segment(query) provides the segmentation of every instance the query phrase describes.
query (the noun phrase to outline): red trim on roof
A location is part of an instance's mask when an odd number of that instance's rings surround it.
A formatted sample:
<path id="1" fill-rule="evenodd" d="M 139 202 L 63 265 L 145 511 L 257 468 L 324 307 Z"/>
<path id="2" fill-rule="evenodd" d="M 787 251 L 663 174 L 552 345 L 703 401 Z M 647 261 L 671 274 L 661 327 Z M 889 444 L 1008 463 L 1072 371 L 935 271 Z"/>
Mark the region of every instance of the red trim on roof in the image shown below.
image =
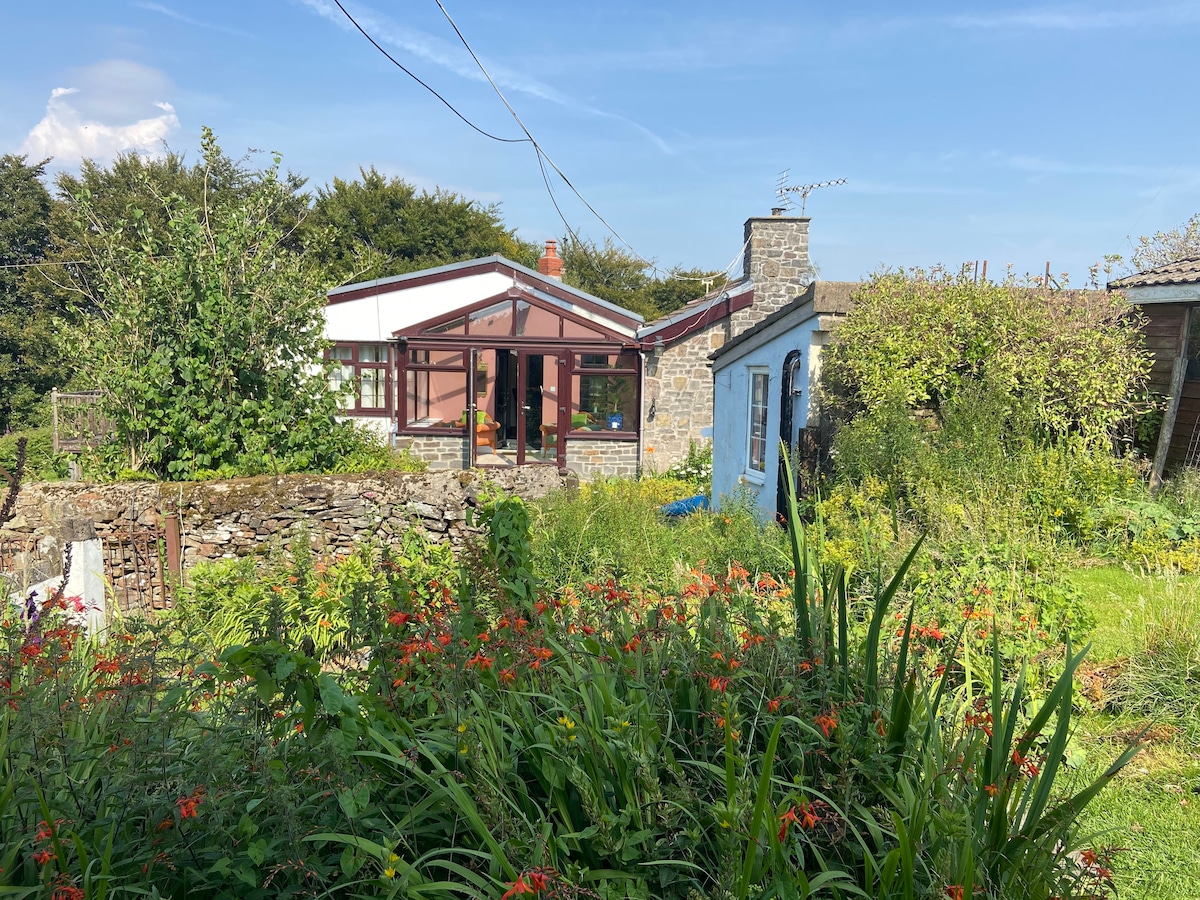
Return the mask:
<path id="1" fill-rule="evenodd" d="M 608 316 L 635 330 L 645 324 L 629 313 L 620 311 L 619 307 L 610 308 L 591 302 L 584 296 L 570 292 L 551 280 L 530 279 L 528 274 L 498 260 L 489 260 L 478 264 L 450 271 L 422 275 L 414 273 L 412 277 L 400 282 L 370 283 L 358 288 L 327 297 L 325 302 L 329 305 L 402 291 L 411 288 L 492 272 L 505 273 L 534 289 L 539 290 L 565 302 L 582 305 L 598 314 Z"/>
<path id="2" fill-rule="evenodd" d="M 629 342 L 629 336 L 604 325 L 548 303 L 518 289 L 511 288 L 506 291 L 457 308 L 440 316 L 420 322 L 393 332 L 393 337 L 449 339 L 475 344 L 509 336 L 497 335 L 444 334 L 430 335 L 421 333 L 433 327 L 462 318 L 466 319 L 473 313 L 506 300 L 523 301 L 597 333 L 612 341 Z M 523 341 L 538 340 L 548 336 L 511 336 Z M 576 343 L 598 340 L 584 337 L 563 338 Z M 603 314 L 605 310 L 597 308 L 597 314 Z"/>
<path id="3" fill-rule="evenodd" d="M 754 298 L 754 293 L 752 289 L 686 317 L 644 337 L 641 342 L 642 349 L 652 349 L 660 339 L 665 343 L 701 330 L 736 312 L 752 305 Z"/>

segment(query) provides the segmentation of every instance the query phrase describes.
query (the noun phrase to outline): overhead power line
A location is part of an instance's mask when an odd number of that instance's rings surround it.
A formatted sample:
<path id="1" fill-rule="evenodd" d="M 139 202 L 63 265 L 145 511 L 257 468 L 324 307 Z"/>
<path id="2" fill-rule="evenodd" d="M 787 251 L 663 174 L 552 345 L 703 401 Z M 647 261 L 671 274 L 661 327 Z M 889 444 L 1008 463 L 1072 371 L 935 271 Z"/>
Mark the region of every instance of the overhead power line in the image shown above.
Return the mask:
<path id="1" fill-rule="evenodd" d="M 563 181 L 571 191 L 608 231 L 642 263 L 657 274 L 664 271 L 636 250 L 585 198 L 566 175 L 550 157 L 528 129 L 470 45 L 441 0 L 435 2 L 461 42 L 523 133 L 534 148 L 547 190 L 553 204 L 568 232 L 583 250 L 583 244 L 567 221 L 551 188 L 544 166 L 548 165 Z M 703 282 L 711 279 L 674 275 L 679 280 Z M 725 272 L 718 274 L 728 274 L 728 266 Z"/>
<path id="2" fill-rule="evenodd" d="M 367 32 L 349 12 L 339 0 L 333 0 L 336 5 L 360 33 L 382 54 L 397 67 L 440 101 L 463 122 L 480 134 L 497 142 L 510 143 L 524 143 L 532 141 L 532 137 L 520 138 L 506 138 L 495 135 L 479 127 L 460 112 L 444 97 L 432 87 L 398 61 Z"/>

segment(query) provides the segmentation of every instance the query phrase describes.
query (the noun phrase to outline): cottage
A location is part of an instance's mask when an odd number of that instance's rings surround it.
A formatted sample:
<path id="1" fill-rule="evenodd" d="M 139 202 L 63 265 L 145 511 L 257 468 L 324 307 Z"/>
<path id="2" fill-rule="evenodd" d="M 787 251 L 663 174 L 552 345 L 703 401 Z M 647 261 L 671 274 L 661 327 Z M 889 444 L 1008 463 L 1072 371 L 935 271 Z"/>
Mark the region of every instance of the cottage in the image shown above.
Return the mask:
<path id="1" fill-rule="evenodd" d="M 1156 449 L 1150 486 L 1157 487 L 1165 472 L 1179 467 L 1200 465 L 1200 311 L 1200 257 L 1189 257 L 1111 282 L 1107 287 L 1121 290 L 1132 304 L 1138 306 L 1145 319 L 1143 330 L 1147 348 L 1153 357 L 1149 388 L 1168 399 Z"/>
<path id="2" fill-rule="evenodd" d="M 820 354 L 838 320 L 851 310 L 856 282 L 813 282 L 790 302 L 712 353 L 715 431 L 713 462 L 713 497 L 716 503 L 737 493 L 749 493 L 764 519 L 785 513 L 786 485 L 779 451 L 781 442 L 796 456 L 812 458 L 822 442 L 817 388 L 820 371 Z"/>
<path id="3" fill-rule="evenodd" d="M 354 386 L 345 414 L 440 468 L 545 464 L 584 475 L 634 475 L 645 467 L 662 470 L 686 454 L 690 443 L 713 437 L 712 381 L 707 359 L 713 351 L 788 302 L 810 277 L 807 248 L 808 220 L 779 215 L 746 221 L 742 279 L 723 285 L 650 324 L 632 312 L 564 284 L 555 241 L 548 241 L 536 272 L 498 255 L 337 288 L 329 292 L 325 315 L 333 384 Z"/>

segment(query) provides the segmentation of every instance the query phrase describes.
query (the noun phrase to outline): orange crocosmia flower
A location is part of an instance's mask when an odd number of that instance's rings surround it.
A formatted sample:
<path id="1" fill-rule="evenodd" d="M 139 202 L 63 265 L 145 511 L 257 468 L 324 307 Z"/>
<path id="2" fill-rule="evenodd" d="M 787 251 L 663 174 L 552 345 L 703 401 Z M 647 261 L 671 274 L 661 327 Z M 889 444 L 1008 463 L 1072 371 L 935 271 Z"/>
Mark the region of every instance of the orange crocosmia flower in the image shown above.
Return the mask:
<path id="1" fill-rule="evenodd" d="M 628 653 L 635 652 L 639 647 L 641 643 L 640 637 L 635 635 L 630 641 L 623 645 L 623 652 Z"/>
<path id="2" fill-rule="evenodd" d="M 781 698 L 777 697 L 768 701 L 768 712 L 774 713 L 778 711 L 781 702 Z"/>
<path id="3" fill-rule="evenodd" d="M 529 884 L 525 882 L 523 874 L 518 876 L 517 880 L 510 884 L 509 890 L 502 896 L 501 900 L 509 900 L 509 898 L 526 894 L 536 894 L 537 890 Z"/>
<path id="4" fill-rule="evenodd" d="M 728 686 L 730 679 L 726 677 L 712 676 L 709 680 L 710 689 L 723 693 L 725 692 Z"/>
<path id="5" fill-rule="evenodd" d="M 828 738 L 837 725 L 837 719 L 835 714 L 832 710 L 829 714 L 822 714 L 815 717 L 814 722 L 822 731 L 825 737 Z"/>
<path id="6" fill-rule="evenodd" d="M 53 858 L 53 853 L 48 850 L 43 850 L 34 853 L 32 856 L 33 860 L 40 866 L 43 866 L 49 863 Z"/>
<path id="7" fill-rule="evenodd" d="M 510 667 L 503 670 L 499 673 L 499 680 L 503 683 L 511 683 L 516 681 L 516 674 L 514 669 Z"/>
<path id="8" fill-rule="evenodd" d="M 789 826 L 794 823 L 798 822 L 798 818 L 794 807 L 790 807 L 779 817 L 781 824 L 778 834 L 778 839 L 781 843 L 785 839 Z"/>
<path id="9" fill-rule="evenodd" d="M 946 887 L 946 895 L 949 900 L 964 900 L 964 888 L 960 885 L 951 885 Z"/>

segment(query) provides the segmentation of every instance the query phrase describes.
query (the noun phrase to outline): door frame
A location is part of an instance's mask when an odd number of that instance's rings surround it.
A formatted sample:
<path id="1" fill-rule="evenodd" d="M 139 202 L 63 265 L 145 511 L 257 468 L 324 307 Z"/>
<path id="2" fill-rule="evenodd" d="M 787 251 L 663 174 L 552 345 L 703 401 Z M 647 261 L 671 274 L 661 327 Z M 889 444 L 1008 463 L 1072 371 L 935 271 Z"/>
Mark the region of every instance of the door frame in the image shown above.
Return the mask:
<path id="1" fill-rule="evenodd" d="M 526 418 L 528 393 L 529 356 L 539 356 L 543 358 L 542 392 L 544 397 L 547 367 L 551 365 L 555 367 L 556 406 L 557 414 L 555 419 L 556 435 L 555 447 L 556 455 L 553 461 L 560 469 L 565 468 L 566 458 L 567 425 L 569 418 L 572 385 L 567 350 L 535 349 L 517 348 L 517 465 L 548 464 L 551 460 L 530 458 L 527 446 Z M 543 434 L 543 455 L 546 449 Z"/>

